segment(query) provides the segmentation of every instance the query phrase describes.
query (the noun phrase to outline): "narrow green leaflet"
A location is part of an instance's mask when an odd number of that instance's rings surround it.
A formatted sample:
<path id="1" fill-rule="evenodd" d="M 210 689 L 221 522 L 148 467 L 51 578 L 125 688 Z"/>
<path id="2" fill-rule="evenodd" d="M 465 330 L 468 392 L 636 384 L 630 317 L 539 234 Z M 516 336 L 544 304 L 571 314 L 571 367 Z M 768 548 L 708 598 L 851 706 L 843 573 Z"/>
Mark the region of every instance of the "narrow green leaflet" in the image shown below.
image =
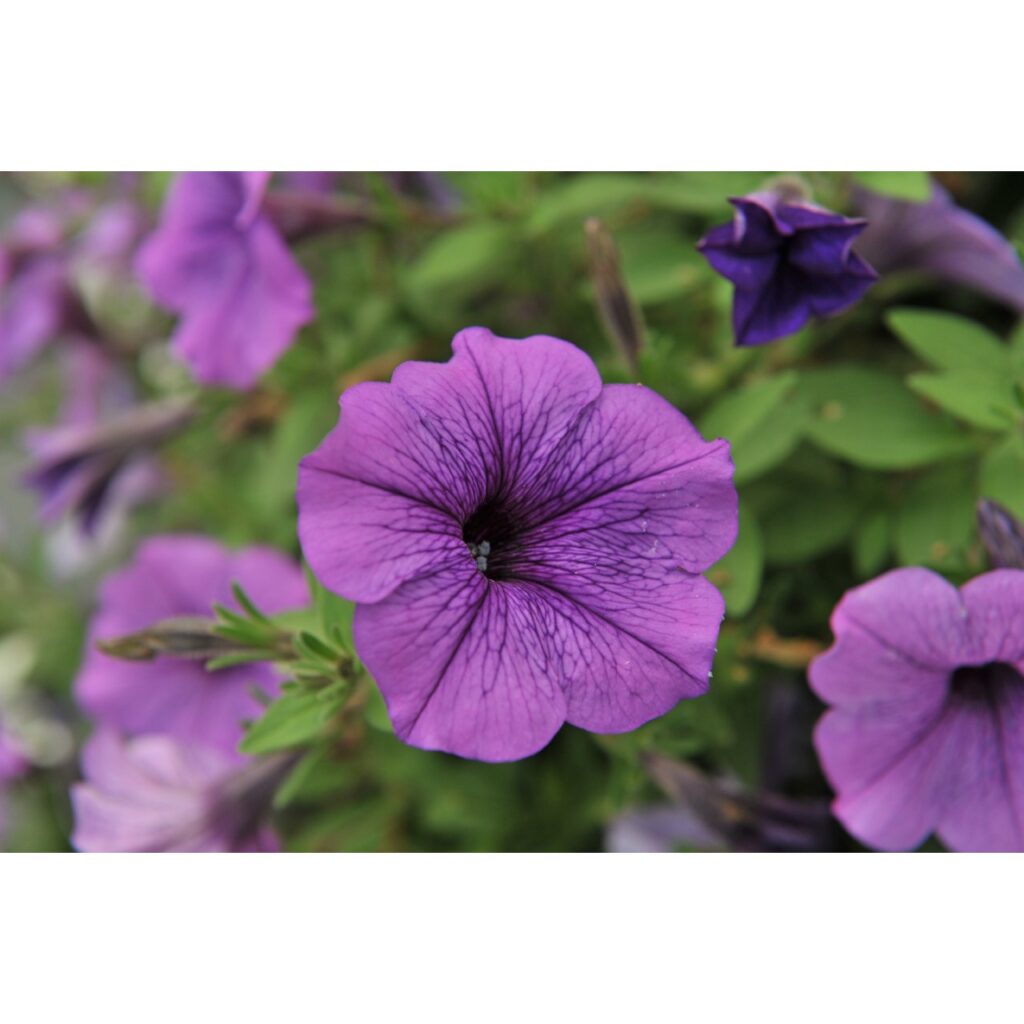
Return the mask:
<path id="1" fill-rule="evenodd" d="M 989 371 L 994 374 L 1007 375 L 1010 368 L 1010 348 L 980 324 L 945 312 L 909 308 L 892 310 L 886 317 L 887 325 L 917 356 L 934 368 L 940 370 Z"/>
<path id="2" fill-rule="evenodd" d="M 283 696 L 269 706 L 263 716 L 250 726 L 238 749 L 244 754 L 264 754 L 303 745 L 312 740 L 344 704 L 349 691 L 342 683 L 322 690 L 310 692 L 293 686 L 286 686 Z"/>
<path id="3" fill-rule="evenodd" d="M 898 381 L 884 372 L 853 365 L 807 371 L 800 377 L 800 392 L 811 410 L 806 436 L 821 449 L 857 465 L 882 470 L 915 468 L 969 453 L 973 448 L 972 441 L 944 414 L 931 411 Z"/>
<path id="4" fill-rule="evenodd" d="M 880 171 L 854 171 L 854 177 L 858 184 L 871 190 L 902 200 L 912 202 L 927 202 L 931 194 L 931 186 L 928 174 L 924 172 Z"/>
<path id="5" fill-rule="evenodd" d="M 749 481 L 782 461 L 796 448 L 806 423 L 806 406 L 795 400 L 797 379 L 796 371 L 789 371 L 754 383 L 721 397 L 701 418 L 699 425 L 701 432 L 706 438 L 725 437 L 730 443 L 731 453 L 736 469 L 735 478 L 737 483 Z"/>

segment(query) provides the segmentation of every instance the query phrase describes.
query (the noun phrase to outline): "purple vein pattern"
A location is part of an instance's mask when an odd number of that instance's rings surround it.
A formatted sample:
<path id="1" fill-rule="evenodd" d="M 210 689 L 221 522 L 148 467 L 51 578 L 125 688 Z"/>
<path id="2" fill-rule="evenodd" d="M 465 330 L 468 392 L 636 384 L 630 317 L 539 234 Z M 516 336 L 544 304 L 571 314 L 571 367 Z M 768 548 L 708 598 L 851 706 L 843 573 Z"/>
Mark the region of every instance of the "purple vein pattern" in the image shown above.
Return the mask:
<path id="1" fill-rule="evenodd" d="M 307 560 L 323 584 L 358 604 L 354 625 L 356 649 L 382 690 L 398 736 L 412 745 L 492 762 L 524 758 L 546 745 L 565 721 L 593 732 L 629 731 L 706 690 L 724 602 L 717 590 L 699 575 L 729 550 L 737 532 L 737 503 L 727 442 L 705 442 L 681 412 L 641 385 L 603 385 L 592 360 L 570 343 L 543 335 L 512 341 L 472 327 L 457 335 L 448 364 L 409 362 L 397 368 L 390 384 L 363 383 L 343 393 L 339 424 L 299 467 L 299 535 Z"/>
<path id="2" fill-rule="evenodd" d="M 889 850 L 913 849 L 934 831 L 954 851 L 1024 850 L 1024 570 L 999 569 L 975 578 L 959 590 L 938 575 L 919 567 L 893 571 L 846 594 L 832 616 L 835 645 L 810 665 L 811 688 L 831 706 L 816 728 L 815 744 L 825 772 L 837 794 L 833 812 L 854 836 L 873 847 Z"/>

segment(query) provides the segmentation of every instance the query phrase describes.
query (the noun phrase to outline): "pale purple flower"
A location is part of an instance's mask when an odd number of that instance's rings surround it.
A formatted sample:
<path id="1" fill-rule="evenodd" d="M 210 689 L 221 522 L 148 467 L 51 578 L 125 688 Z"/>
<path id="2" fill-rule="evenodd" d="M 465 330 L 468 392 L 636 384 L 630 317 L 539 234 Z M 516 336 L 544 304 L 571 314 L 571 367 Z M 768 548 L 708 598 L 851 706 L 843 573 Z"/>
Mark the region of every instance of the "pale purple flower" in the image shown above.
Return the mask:
<path id="1" fill-rule="evenodd" d="M 472 327 L 454 338 L 454 357 L 445 364 L 409 362 L 396 369 L 390 384 L 362 383 L 343 393 L 339 424 L 299 467 L 299 533 L 306 559 L 325 586 L 358 603 L 354 626 L 357 651 L 382 690 L 398 737 L 413 745 L 492 762 L 522 758 L 545 746 L 565 721 L 596 733 L 628 731 L 705 691 L 724 605 L 718 591 L 699 575 L 727 551 L 737 535 L 737 499 L 726 441 L 705 442 L 682 414 L 657 394 L 639 385 L 603 385 L 592 360 L 570 343 L 542 335 L 515 341 Z"/>
<path id="2" fill-rule="evenodd" d="M 853 835 L 870 846 L 888 850 L 913 849 L 933 832 L 952 850 L 1024 850 L 1024 571 L 1001 568 L 973 579 L 959 590 L 936 573 L 920 568 L 894 570 L 846 594 L 831 617 L 836 644 L 812 663 L 809 676 L 814 690 L 831 707 L 815 730 L 815 743 L 824 771 L 837 794 L 833 812 Z"/>
<path id="3" fill-rule="evenodd" d="M 141 545 L 131 565 L 109 576 L 100 589 L 99 607 L 91 623 L 85 659 L 75 684 L 75 694 L 82 707 L 99 722 L 129 734 L 166 734 L 187 743 L 205 744 L 231 757 L 243 734 L 243 720 L 258 718 L 262 705 L 255 694 L 276 695 L 281 681 L 272 666 L 262 663 L 208 671 L 200 661 L 160 658 L 154 661 L 126 661 L 107 656 L 95 648 L 96 640 L 111 640 L 151 627 L 163 620 L 186 617 L 211 617 L 214 602 L 238 609 L 230 588 L 237 581 L 261 610 L 270 615 L 304 606 L 310 600 L 305 579 L 298 565 L 282 554 L 264 547 L 250 547 L 232 553 L 210 538 L 200 536 L 172 535 L 150 538 Z"/>
<path id="4" fill-rule="evenodd" d="M 253 385 L 292 343 L 299 328 L 313 318 L 310 282 L 287 248 L 276 228 L 262 211 L 267 173 L 203 172 L 178 175 L 171 187 L 158 228 L 143 244 L 135 264 L 139 278 L 157 302 L 181 317 L 171 345 L 203 383 L 243 389 Z"/>
<path id="5" fill-rule="evenodd" d="M 101 730 L 89 740 L 82 752 L 83 781 L 71 787 L 75 821 L 72 844 L 82 852 L 276 852 L 280 845 L 268 823 L 273 791 L 282 778 L 283 760 L 248 761 L 241 765 L 217 750 L 154 734 L 127 740 L 110 730 Z"/>
<path id="6" fill-rule="evenodd" d="M 1020 313 L 1024 313 L 1024 268 L 1013 245 L 993 227 L 977 216 L 957 206 L 947 191 L 933 181 L 931 201 L 920 203 L 904 201 L 863 189 L 854 190 L 854 204 L 868 221 L 868 226 L 856 244 L 856 250 L 882 274 L 903 270 L 923 271 L 949 283 L 964 285 L 1007 305 Z"/>
<path id="7" fill-rule="evenodd" d="M 866 221 L 851 219 L 803 202 L 790 201 L 777 192 L 760 192 L 729 200 L 735 208 L 733 222 L 713 228 L 697 245 L 714 270 L 734 283 L 733 326 L 737 346 L 759 345 L 796 332 L 812 317 L 825 317 L 841 312 L 859 300 L 878 276 L 853 250 L 853 242 L 864 229 Z"/>

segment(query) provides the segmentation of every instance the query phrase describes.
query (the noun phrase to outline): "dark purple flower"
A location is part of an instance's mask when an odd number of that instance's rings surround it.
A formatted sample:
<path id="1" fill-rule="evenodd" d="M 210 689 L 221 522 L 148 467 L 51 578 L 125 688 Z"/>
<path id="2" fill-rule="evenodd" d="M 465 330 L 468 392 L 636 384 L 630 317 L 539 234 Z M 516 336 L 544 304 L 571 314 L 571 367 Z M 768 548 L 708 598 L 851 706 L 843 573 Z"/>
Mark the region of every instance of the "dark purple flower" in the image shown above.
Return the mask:
<path id="1" fill-rule="evenodd" d="M 733 222 L 713 228 L 697 246 L 714 269 L 734 283 L 733 322 L 736 345 L 757 345 L 797 332 L 810 318 L 837 314 L 859 300 L 877 277 L 875 271 L 852 250 L 853 241 L 865 228 L 866 221 L 851 219 L 802 202 L 790 202 L 775 192 L 761 192 L 729 200 L 735 208 Z"/>
<path id="2" fill-rule="evenodd" d="M 261 663 L 209 672 L 200 661 L 161 658 L 150 662 L 126 661 L 110 657 L 95 648 L 96 641 L 115 639 L 150 627 L 165 619 L 189 617 L 211 617 L 214 602 L 238 609 L 230 588 L 237 581 L 264 612 L 274 614 L 306 605 L 310 596 L 300 567 L 277 551 L 255 546 L 231 553 L 210 538 L 186 535 L 153 537 L 142 543 L 132 564 L 107 578 L 100 590 L 98 610 L 91 624 L 84 663 L 75 684 L 76 697 L 87 712 L 102 723 L 129 734 L 166 734 L 187 743 L 204 744 L 232 757 L 243 734 L 243 720 L 258 717 L 261 706 L 254 693 L 258 690 L 273 696 L 279 688 L 279 677 L 270 665 Z"/>
<path id="3" fill-rule="evenodd" d="M 454 338 L 454 357 L 445 364 L 408 362 L 396 369 L 390 384 L 364 382 L 343 393 L 339 424 L 299 467 L 299 532 L 306 558 L 325 586 L 358 603 L 354 626 L 357 651 L 381 687 L 398 737 L 413 745 L 492 762 L 522 758 L 545 746 L 564 722 L 603 734 L 630 730 L 705 691 L 723 609 L 720 593 L 699 575 L 731 547 L 737 532 L 737 503 L 727 442 L 705 443 L 684 415 L 642 385 L 604 385 L 589 357 L 566 341 L 543 336 L 512 341 L 472 327 Z"/>
<path id="4" fill-rule="evenodd" d="M 261 208 L 268 176 L 263 173 L 183 173 L 173 182 L 158 229 L 144 242 L 136 263 L 138 276 L 157 302 L 182 317 L 172 340 L 173 348 L 203 383 L 239 388 L 251 387 L 291 344 L 299 328 L 313 317 L 310 282 Z"/>
<path id="5" fill-rule="evenodd" d="M 934 831 L 952 850 L 1024 850 L 1024 570 L 999 569 L 975 578 L 959 590 L 938 575 L 921 567 L 893 571 L 846 594 L 831 617 L 836 644 L 812 663 L 809 676 L 815 693 L 832 706 L 816 727 L 815 744 L 825 773 L 838 795 L 832 810 L 846 828 L 865 844 L 888 850 L 911 849 Z"/>
<path id="6" fill-rule="evenodd" d="M 881 274 L 903 270 L 923 271 L 950 283 L 964 285 L 1024 313 L 1024 268 L 1013 245 L 988 223 L 956 205 L 944 188 L 933 182 L 931 200 L 924 203 L 907 202 L 862 189 L 854 191 L 854 204 L 868 221 L 868 227 L 857 241 L 856 249 Z"/>
<path id="7" fill-rule="evenodd" d="M 287 764 L 279 758 L 247 762 L 242 766 L 219 751 L 163 736 L 149 735 L 127 740 L 106 729 L 91 737 L 82 752 L 83 781 L 71 787 L 75 821 L 72 844 L 82 852 L 274 852 L 281 848 L 267 821 L 274 789 L 280 781 Z"/>

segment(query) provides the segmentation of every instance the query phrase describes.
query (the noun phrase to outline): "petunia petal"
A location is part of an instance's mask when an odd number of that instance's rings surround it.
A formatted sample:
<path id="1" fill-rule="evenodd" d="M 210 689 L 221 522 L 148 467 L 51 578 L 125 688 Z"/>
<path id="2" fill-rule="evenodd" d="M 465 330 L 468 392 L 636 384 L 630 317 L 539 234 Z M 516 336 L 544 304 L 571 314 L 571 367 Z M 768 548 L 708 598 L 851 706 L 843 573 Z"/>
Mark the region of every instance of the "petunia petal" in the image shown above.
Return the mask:
<path id="1" fill-rule="evenodd" d="M 955 747 L 958 766 L 956 787 L 950 790 L 948 805 L 938 824 L 938 834 L 953 849 L 965 851 L 1024 851 L 1024 694 L 1024 683 L 1019 678 L 993 686 L 989 694 L 955 701 Z"/>
<path id="2" fill-rule="evenodd" d="M 546 745 L 566 719 L 564 675 L 568 666 L 584 664 L 571 621 L 547 596 L 526 584 L 489 582 L 468 559 L 466 564 L 453 564 L 428 579 L 412 580 L 380 603 L 358 606 L 354 626 L 357 649 L 385 696 L 397 736 L 414 745 L 487 761 L 506 761 L 528 756 Z"/>
<path id="3" fill-rule="evenodd" d="M 918 846 L 938 824 L 947 807 L 951 787 L 955 787 L 959 763 L 956 742 L 956 716 L 943 711 L 941 704 L 939 709 L 904 708 L 898 715 L 892 707 L 884 717 L 870 712 L 857 713 L 833 710 L 826 714 L 815 729 L 814 742 L 828 779 L 839 794 L 833 806 L 834 813 L 852 835 L 879 849 L 904 850 Z"/>
<path id="4" fill-rule="evenodd" d="M 961 589 L 962 599 L 967 611 L 967 628 L 973 648 L 970 659 L 964 659 L 966 663 L 1005 662 L 1016 666 L 1024 674 L 1024 572 L 1012 569 L 996 569 L 970 581 Z"/>

